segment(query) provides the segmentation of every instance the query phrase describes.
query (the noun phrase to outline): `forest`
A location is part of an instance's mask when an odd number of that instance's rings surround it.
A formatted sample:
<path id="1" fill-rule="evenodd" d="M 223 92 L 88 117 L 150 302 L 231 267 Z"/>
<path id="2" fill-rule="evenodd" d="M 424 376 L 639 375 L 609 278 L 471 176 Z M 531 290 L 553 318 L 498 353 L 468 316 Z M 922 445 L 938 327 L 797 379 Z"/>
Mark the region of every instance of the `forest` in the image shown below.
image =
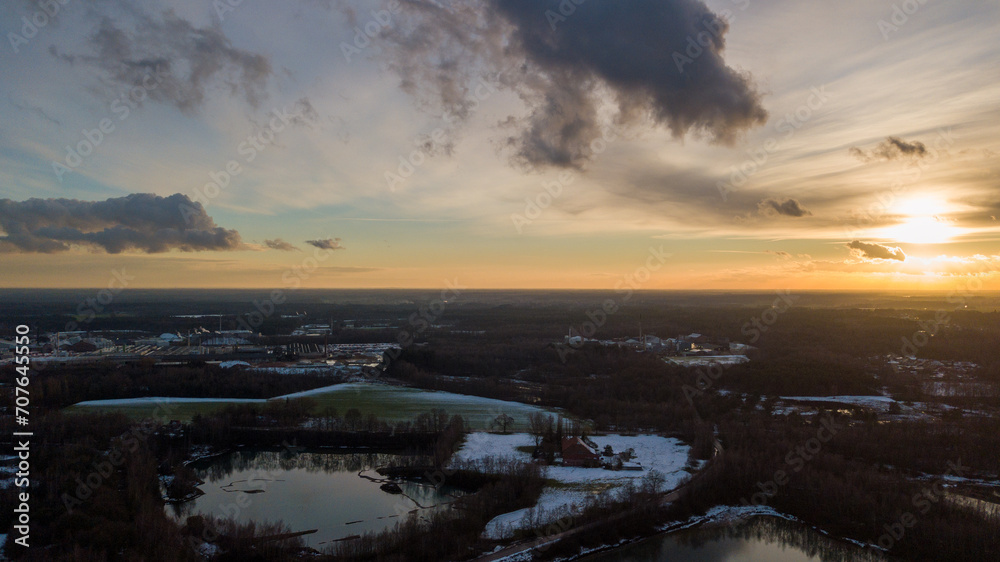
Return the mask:
<path id="1" fill-rule="evenodd" d="M 763 503 L 832 534 L 871 544 L 884 543 L 885 527 L 906 518 L 906 537 L 893 541 L 888 553 L 909 560 L 987 559 L 1000 549 L 1000 522 L 941 499 L 939 478 L 957 465 L 971 481 L 995 481 L 1000 473 L 1000 418 L 981 412 L 999 412 L 1000 361 L 993 350 L 1000 335 L 1000 314 L 984 307 L 957 310 L 943 299 L 925 298 L 919 308 L 870 307 L 872 297 L 805 295 L 759 333 L 746 364 L 712 368 L 675 366 L 656 354 L 590 342 L 565 353 L 562 337 L 607 295 L 596 293 L 563 294 L 549 302 L 544 294 L 491 294 L 448 305 L 436 324 L 418 333 L 376 378 L 384 382 L 561 408 L 592 431 L 651 432 L 678 438 L 692 446 L 692 460 L 706 463 L 682 487 L 678 501 L 662 506 L 653 485 L 602 498 L 564 524 L 570 529 L 598 523 L 601 531 L 575 535 L 542 554 L 550 558 L 637 536 L 720 504 Z M 217 560 L 284 559 L 305 551 L 295 537 L 260 544 L 255 537 L 285 535 L 281 522 L 258 526 L 194 517 L 180 526 L 165 516 L 159 478 L 172 475 L 168 496 L 182 497 L 198 485 L 183 464 L 195 448 L 314 446 L 377 447 L 402 453 L 411 461 L 397 469 L 417 479 L 442 472 L 467 432 L 462 420 L 437 409 L 403 422 L 388 422 L 352 409 L 317 411 L 309 399 L 229 406 L 176 427 L 109 414 L 66 414 L 62 409 L 78 401 L 146 396 L 265 398 L 328 385 L 330 380 L 312 375 L 275 375 L 196 362 L 173 366 L 144 361 L 51 367 L 34 372 L 32 386 L 37 435 L 37 518 L 48 523 L 37 531 L 37 541 L 50 547 L 19 554 L 24 560 L 199 560 L 192 546 L 211 535 L 224 547 Z M 324 554 L 328 559 L 357 561 L 462 559 L 485 545 L 479 534 L 493 516 L 534 504 L 543 482 L 537 466 L 512 463 L 491 472 L 473 466 L 447 472 L 449 481 L 479 492 L 464 496 L 455 510 L 337 545 Z M 675 298 L 638 294 L 597 329 L 594 339 L 636 337 L 640 331 L 667 337 L 699 331 L 719 343 L 748 343 L 742 328 L 770 306 L 773 294 Z M 403 292 L 376 304 L 362 300 L 334 305 L 318 300 L 296 304 L 313 317 L 340 318 L 329 341 L 396 341 L 399 329 L 430 295 Z M 919 358 L 973 362 L 972 380 L 994 390 L 966 396 L 930 396 L 889 362 L 922 332 L 927 342 L 914 350 Z M 774 406 L 777 396 L 881 395 L 936 405 L 940 413 L 917 419 L 894 418 L 866 407 L 817 404 L 811 413 L 783 412 Z M 160 303 L 125 300 L 116 314 L 94 320 L 94 326 L 119 328 L 155 319 L 156 328 L 169 329 Z M 348 328 L 345 319 L 398 326 L 371 330 Z M 987 499 L 990 489 L 968 483 L 961 493 Z M 0 507 L 13 505 L 13 488 L 0 490 Z M 815 450 L 816 437 L 831 427 L 838 429 Z M 13 427 L 10 415 L 0 417 L 0 427 L 8 436 Z M 287 336 L 264 334 L 268 344 L 289 341 Z M 29 303 L 20 306 L 50 311 L 56 305 Z M 11 512 L 3 509 L 0 526 L 10 526 Z M 110 472 L 106 463 L 114 452 L 122 452 Z M 186 313 L 203 305 L 189 302 L 177 309 Z M 943 309 L 949 322 L 931 324 Z M 547 532 L 541 523 L 523 536 Z"/>

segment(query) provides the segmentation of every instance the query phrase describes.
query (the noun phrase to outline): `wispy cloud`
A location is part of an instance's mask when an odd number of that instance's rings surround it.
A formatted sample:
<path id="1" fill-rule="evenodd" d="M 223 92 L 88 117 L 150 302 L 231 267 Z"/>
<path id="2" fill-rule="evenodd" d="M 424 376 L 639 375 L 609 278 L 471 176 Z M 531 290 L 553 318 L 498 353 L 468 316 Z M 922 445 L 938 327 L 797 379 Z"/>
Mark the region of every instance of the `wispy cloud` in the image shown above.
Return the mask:
<path id="1" fill-rule="evenodd" d="M 784 251 L 766 250 L 765 249 L 765 253 L 771 254 L 776 256 L 784 260 L 790 260 L 793 256 L 789 253 Z"/>
<path id="2" fill-rule="evenodd" d="M 341 243 L 341 238 L 333 238 L 329 239 L 307 240 L 306 243 L 320 249 L 333 250 L 342 250 L 346 249 Z"/>
<path id="3" fill-rule="evenodd" d="M 855 240 L 846 245 L 855 253 L 858 258 L 867 259 L 906 261 L 906 256 L 902 249 L 898 247 L 892 247 L 874 243 L 868 243 L 857 240 Z"/>
<path id="4" fill-rule="evenodd" d="M 50 46 L 50 53 L 57 59 L 72 65 L 84 65 L 98 70 L 101 78 L 111 84 L 133 88 L 142 88 L 152 100 L 172 104 L 185 113 L 193 113 L 203 104 L 210 88 L 217 87 L 226 88 L 233 97 L 241 98 L 256 108 L 266 95 L 266 87 L 272 72 L 270 61 L 266 56 L 236 47 L 224 33 L 218 21 L 206 27 L 198 27 L 171 10 L 165 10 L 158 14 L 145 12 L 134 3 L 115 0 L 106 5 L 99 5 L 94 9 L 109 10 L 89 39 L 88 50 L 80 53 L 64 53 Z"/>
<path id="5" fill-rule="evenodd" d="M 264 241 L 265 246 L 271 249 L 283 251 L 299 251 L 299 248 L 279 238 L 275 239 L 269 239 Z"/>
<path id="6" fill-rule="evenodd" d="M 797 200 L 791 198 L 780 200 L 769 198 L 758 202 L 758 211 L 763 215 L 774 214 L 798 218 L 812 215 L 812 213 L 801 206 Z"/>
<path id="7" fill-rule="evenodd" d="M 857 147 L 851 147 L 849 150 L 850 154 L 861 160 L 866 162 L 877 161 L 888 161 L 903 158 L 921 159 L 928 155 L 928 150 L 923 142 L 915 141 L 909 142 L 893 136 L 890 136 L 868 151 Z"/>

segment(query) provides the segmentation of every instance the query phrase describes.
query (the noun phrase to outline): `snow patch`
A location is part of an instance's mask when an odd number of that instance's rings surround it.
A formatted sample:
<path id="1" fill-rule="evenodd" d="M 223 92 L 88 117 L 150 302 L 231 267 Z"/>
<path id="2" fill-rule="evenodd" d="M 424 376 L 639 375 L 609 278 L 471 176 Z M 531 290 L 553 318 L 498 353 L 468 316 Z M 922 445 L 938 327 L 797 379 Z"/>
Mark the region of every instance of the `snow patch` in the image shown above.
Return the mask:
<path id="1" fill-rule="evenodd" d="M 232 360 L 230 361 L 224 361 L 218 364 L 222 368 L 245 367 L 249 367 L 251 365 L 248 362 L 239 360 Z"/>
<path id="2" fill-rule="evenodd" d="M 332 391 L 339 390 L 352 385 L 337 384 L 332 385 L 294 393 L 271 398 L 268 400 L 279 400 L 299 398 L 328 393 Z"/>
<path id="3" fill-rule="evenodd" d="M 848 404 L 867 407 L 881 410 L 886 408 L 891 404 L 896 402 L 893 398 L 886 396 L 857 396 L 843 395 L 841 396 L 779 396 L 781 400 L 793 401 L 816 402 L 832 402 Z"/>
<path id="4" fill-rule="evenodd" d="M 663 491 L 675 488 L 689 473 L 684 469 L 688 462 L 689 447 L 676 439 L 652 435 L 625 436 L 612 434 L 592 436 L 599 452 L 609 445 L 616 454 L 632 448 L 636 457 L 632 459 L 642 465 L 642 471 L 616 471 L 599 468 L 552 466 L 546 468 L 546 477 L 559 482 L 561 486 L 545 488 L 535 507 L 518 510 L 497 516 L 487 524 L 483 537 L 499 540 L 510 538 L 516 530 L 547 524 L 583 509 L 589 500 L 596 498 L 598 489 L 613 492 L 630 482 L 640 480 L 655 470 L 664 476 Z M 461 449 L 453 456 L 453 464 L 469 461 L 480 461 L 491 457 L 531 462 L 531 454 L 517 450 L 517 447 L 533 447 L 535 437 L 524 433 L 502 435 L 478 432 L 468 435 Z"/>

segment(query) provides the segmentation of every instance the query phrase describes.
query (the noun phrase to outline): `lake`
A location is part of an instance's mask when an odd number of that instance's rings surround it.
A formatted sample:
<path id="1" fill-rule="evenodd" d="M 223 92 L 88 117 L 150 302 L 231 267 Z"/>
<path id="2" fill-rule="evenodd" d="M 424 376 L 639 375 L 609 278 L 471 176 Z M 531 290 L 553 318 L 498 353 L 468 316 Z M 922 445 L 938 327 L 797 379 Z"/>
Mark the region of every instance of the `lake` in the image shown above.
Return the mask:
<path id="1" fill-rule="evenodd" d="M 761 516 L 729 526 L 714 526 L 685 530 L 654 537 L 617 549 L 589 556 L 581 559 L 590 562 L 818 562 L 872 562 L 885 560 L 880 555 L 848 543 L 833 540 L 804 525 L 778 518 Z"/>
<path id="2" fill-rule="evenodd" d="M 399 455 L 380 453 L 335 453 L 311 451 L 295 453 L 247 449 L 192 463 L 191 468 L 206 483 L 198 487 L 205 494 L 184 503 L 166 505 L 167 513 L 180 520 L 192 515 L 230 516 L 239 521 L 283 521 L 293 532 L 317 529 L 317 533 L 302 537 L 306 545 L 320 550 L 333 540 L 392 527 L 412 512 L 425 516 L 434 510 L 449 509 L 451 503 L 461 492 L 443 486 L 439 489 L 418 482 L 398 481 L 403 494 L 392 494 L 379 489 L 384 479 L 373 469 L 395 463 L 401 459 Z"/>

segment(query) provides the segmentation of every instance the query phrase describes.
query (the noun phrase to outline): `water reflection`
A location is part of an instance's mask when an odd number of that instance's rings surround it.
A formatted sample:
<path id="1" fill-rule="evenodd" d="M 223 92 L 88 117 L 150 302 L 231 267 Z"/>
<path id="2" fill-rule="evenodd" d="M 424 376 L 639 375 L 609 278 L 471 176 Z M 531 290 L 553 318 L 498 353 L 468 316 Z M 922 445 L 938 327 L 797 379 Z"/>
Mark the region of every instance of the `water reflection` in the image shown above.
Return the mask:
<path id="1" fill-rule="evenodd" d="M 958 493 L 946 493 L 945 496 L 946 501 L 962 507 L 967 508 L 980 515 L 987 518 L 995 518 L 1000 516 L 1000 504 L 994 502 L 986 501 L 970 496 L 963 495 Z"/>
<path id="2" fill-rule="evenodd" d="M 317 533 L 304 537 L 309 546 L 321 547 L 329 541 L 389 528 L 412 512 L 424 517 L 435 509 L 447 509 L 459 492 L 444 486 L 437 488 L 421 483 L 405 481 L 398 482 L 403 494 L 391 494 L 379 488 L 384 480 L 373 470 L 378 467 L 413 460 L 399 455 L 380 453 L 338 453 L 270 451 L 247 449 L 191 464 L 198 477 L 206 482 L 198 488 L 205 494 L 186 503 L 167 505 L 168 514 L 182 520 L 193 514 L 233 517 L 240 521 L 283 521 L 294 531 L 317 529 Z"/>
<path id="3" fill-rule="evenodd" d="M 886 559 L 878 553 L 828 538 L 803 525 L 774 517 L 757 517 L 748 521 L 730 526 L 709 526 L 656 537 L 618 549 L 584 558 L 589 562 L 802 562 L 818 560 L 824 562 L 880 562 Z"/>
<path id="4" fill-rule="evenodd" d="M 312 473 L 317 472 L 358 472 L 362 470 L 393 464 L 399 459 L 400 455 L 381 453 L 356 452 L 350 453 L 333 453 L 311 452 L 290 453 L 286 450 L 276 451 L 253 449 L 247 449 L 197 462 L 191 465 L 203 480 L 216 481 L 225 478 L 234 471 L 256 470 L 266 472 L 301 470 Z"/>

